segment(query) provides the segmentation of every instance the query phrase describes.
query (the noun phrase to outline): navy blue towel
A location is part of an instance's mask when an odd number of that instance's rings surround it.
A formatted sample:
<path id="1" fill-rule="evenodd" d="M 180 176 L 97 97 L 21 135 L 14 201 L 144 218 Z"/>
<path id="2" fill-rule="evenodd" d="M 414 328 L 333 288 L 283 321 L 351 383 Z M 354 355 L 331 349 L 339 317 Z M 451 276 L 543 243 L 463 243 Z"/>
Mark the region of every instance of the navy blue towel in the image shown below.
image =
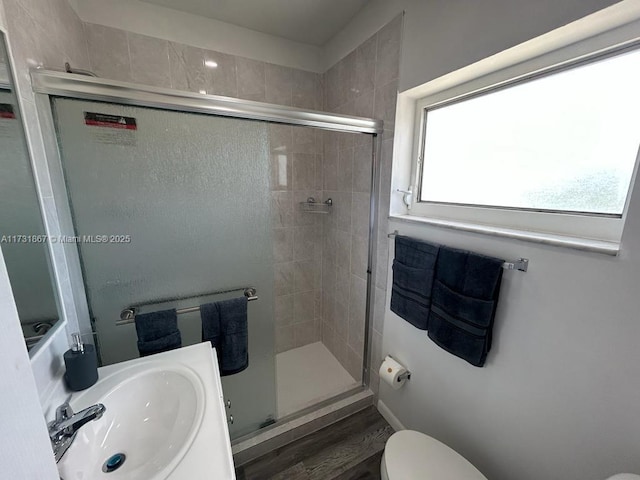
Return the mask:
<path id="1" fill-rule="evenodd" d="M 440 347 L 478 367 L 483 366 L 491 346 L 493 325 L 499 294 L 502 272 L 503 260 L 442 246 L 438 258 L 432 296 L 428 336 Z"/>
<path id="2" fill-rule="evenodd" d="M 180 348 L 182 344 L 180 332 L 177 327 L 177 316 L 175 308 L 146 314 L 139 314 L 135 316 L 135 323 L 138 340 L 137 344 L 140 355 L 145 356 L 170 350 Z"/>
<path id="3" fill-rule="evenodd" d="M 390 309 L 399 316 L 418 328 L 424 330 L 428 328 L 434 272 L 440 246 L 402 236 L 395 236 L 395 257 L 393 263 L 393 279 Z"/>
<path id="4" fill-rule="evenodd" d="M 221 376 L 231 375 L 240 372 L 248 367 L 248 333 L 247 310 L 247 298 L 242 297 L 211 303 L 200 306 L 202 325 L 202 342 L 209 341 L 216 350 Z"/>

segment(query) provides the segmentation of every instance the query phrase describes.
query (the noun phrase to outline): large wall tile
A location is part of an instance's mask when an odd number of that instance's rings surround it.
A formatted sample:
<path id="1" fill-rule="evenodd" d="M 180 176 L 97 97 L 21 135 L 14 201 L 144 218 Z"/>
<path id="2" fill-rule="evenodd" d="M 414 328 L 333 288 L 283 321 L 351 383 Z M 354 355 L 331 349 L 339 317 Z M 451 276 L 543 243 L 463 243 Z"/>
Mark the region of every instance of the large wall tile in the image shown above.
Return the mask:
<path id="1" fill-rule="evenodd" d="M 274 265 L 274 287 L 275 295 L 278 296 L 293 294 L 294 290 L 294 262 L 288 262 L 286 263 L 279 263 Z"/>
<path id="2" fill-rule="evenodd" d="M 168 42 L 168 52 L 171 81 L 171 85 L 173 89 L 195 92 L 207 91 L 208 83 L 204 63 L 204 54 L 202 49 L 174 42 Z"/>
<path id="3" fill-rule="evenodd" d="M 294 293 L 308 292 L 313 291 L 316 286 L 315 275 L 316 263 L 312 260 L 308 260 L 304 261 L 294 261 L 294 282 L 293 289 Z"/>
<path id="4" fill-rule="evenodd" d="M 374 35 L 356 49 L 356 58 L 354 82 L 354 86 L 357 94 L 373 89 L 375 85 L 376 71 L 377 35 Z"/>
<path id="5" fill-rule="evenodd" d="M 378 39 L 376 70 L 376 85 L 382 85 L 398 78 L 399 74 L 399 65 L 402 30 L 402 16 L 398 16 L 379 31 L 377 35 Z"/>
<path id="6" fill-rule="evenodd" d="M 322 153 L 322 136 L 320 131 L 306 127 L 292 127 L 292 144 L 293 152 L 296 153 L 315 154 Z"/>
<path id="7" fill-rule="evenodd" d="M 294 331 L 294 342 L 297 347 L 303 346 L 317 341 L 316 334 L 315 326 L 315 322 L 313 320 L 293 325 Z"/>
<path id="8" fill-rule="evenodd" d="M 279 263 L 293 261 L 294 257 L 293 253 L 294 237 L 294 233 L 293 228 L 275 228 L 273 231 L 273 250 L 274 262 Z"/>
<path id="9" fill-rule="evenodd" d="M 296 227 L 294 231 L 294 260 L 312 260 L 317 258 L 321 258 L 321 249 L 322 245 L 321 236 L 319 225 L 312 225 L 314 226 Z"/>
<path id="10" fill-rule="evenodd" d="M 273 64 L 265 64 L 265 97 L 267 102 L 282 105 L 291 106 L 293 102 L 293 69 Z"/>
<path id="11" fill-rule="evenodd" d="M 369 241 L 368 237 L 355 235 L 351 235 L 351 273 L 365 280 L 367 276 L 368 248 Z"/>
<path id="12" fill-rule="evenodd" d="M 357 353 L 362 351 L 362 349 L 355 350 L 349 346 L 347 349 L 346 364 L 346 368 L 352 377 L 357 381 L 361 381 L 362 377 L 363 360 L 362 353 Z"/>
<path id="13" fill-rule="evenodd" d="M 260 61 L 240 57 L 236 57 L 237 82 L 238 86 L 238 97 L 244 99 L 256 101 L 265 101 L 266 97 L 265 88 L 265 63 Z"/>
<path id="14" fill-rule="evenodd" d="M 231 97 L 238 97 L 239 85 L 237 67 L 237 57 L 219 52 L 208 50 L 204 50 L 204 59 L 208 84 L 206 91 L 210 94 Z"/>
<path id="15" fill-rule="evenodd" d="M 338 63 L 328 70 L 325 74 L 325 108 L 329 111 L 333 111 L 342 104 L 339 97 L 340 87 L 340 77 Z"/>
<path id="16" fill-rule="evenodd" d="M 171 87 L 171 80 L 169 58 L 168 41 L 129 32 L 127 34 L 129 45 L 132 78 L 134 82 L 143 84 L 169 88 Z"/>
<path id="17" fill-rule="evenodd" d="M 342 105 L 350 100 L 356 92 L 355 84 L 356 52 L 354 50 L 338 63 L 339 78 L 338 95 L 339 105 Z"/>
<path id="18" fill-rule="evenodd" d="M 294 153 L 292 158 L 293 174 L 292 184 L 294 190 L 313 190 L 316 186 L 316 168 L 315 161 L 316 159 L 314 154 Z"/>
<path id="19" fill-rule="evenodd" d="M 333 212 L 336 217 L 337 228 L 346 232 L 350 232 L 352 228 L 352 220 L 351 216 L 352 204 L 352 194 L 349 192 L 334 192 L 334 201 Z"/>
<path id="20" fill-rule="evenodd" d="M 351 211 L 352 231 L 355 235 L 369 237 L 369 227 L 370 197 L 368 193 L 352 193 L 353 203 Z"/>
<path id="21" fill-rule="evenodd" d="M 349 271 L 351 267 L 351 247 L 350 234 L 348 231 L 337 229 L 335 235 L 336 242 L 335 246 L 336 264 L 340 267 Z"/>
<path id="22" fill-rule="evenodd" d="M 293 324 L 285 327 L 276 327 L 275 342 L 275 347 L 276 353 L 280 353 L 295 348 L 294 335 L 294 329 Z"/>
<path id="23" fill-rule="evenodd" d="M 315 310 L 315 293 L 312 291 L 294 293 L 294 324 L 305 322 L 313 321 L 315 317 L 314 308 Z"/>
<path id="24" fill-rule="evenodd" d="M 321 110 L 323 105 L 323 97 L 321 75 L 316 73 L 294 69 L 292 77 L 292 105 L 295 107 L 316 110 Z"/>
<path id="25" fill-rule="evenodd" d="M 294 294 L 275 296 L 274 311 L 276 327 L 281 327 L 293 324 L 294 318 Z"/>
<path id="26" fill-rule="evenodd" d="M 354 149 L 351 147 L 347 148 L 341 149 L 340 148 L 338 158 L 337 185 L 339 191 L 346 192 L 352 192 L 353 176 L 353 171 Z"/>
<path id="27" fill-rule="evenodd" d="M 360 192 L 369 193 L 371 189 L 372 173 L 373 155 L 371 145 L 361 145 L 354 148 L 353 169 L 353 192 Z"/>
<path id="28" fill-rule="evenodd" d="M 272 227 L 276 228 L 281 227 L 288 227 L 293 226 L 293 192 L 279 191 L 277 192 L 272 192 L 271 197 L 272 202 L 271 203 Z"/>
<path id="29" fill-rule="evenodd" d="M 287 125 L 273 124 L 269 124 L 269 132 L 270 150 L 274 153 L 283 153 L 288 154 L 293 153 L 293 132 L 292 134 L 293 127 Z"/>
<path id="30" fill-rule="evenodd" d="M 105 78 L 130 82 L 133 81 L 131 70 L 127 34 L 125 31 L 95 24 L 85 24 L 85 30 L 92 71 L 99 76 Z"/>
<path id="31" fill-rule="evenodd" d="M 387 84 L 376 87 L 374 104 L 374 117 L 383 120 L 385 129 L 393 129 L 395 121 L 395 115 L 398 90 L 398 80 L 392 80 Z"/>
<path id="32" fill-rule="evenodd" d="M 336 302 L 341 303 L 344 307 L 348 309 L 351 297 L 351 275 L 349 265 L 337 265 L 336 272 L 336 295 L 335 293 Z"/>
<path id="33" fill-rule="evenodd" d="M 356 96 L 353 101 L 353 115 L 361 117 L 370 118 L 374 117 L 374 88 L 366 90 Z M 365 138 L 366 139 L 370 137 L 367 135 L 359 135 L 356 143 L 359 144 L 364 143 Z"/>
<path id="34" fill-rule="evenodd" d="M 290 190 L 294 187 L 292 186 L 293 172 L 293 163 L 291 154 L 287 154 L 286 152 L 272 152 L 270 158 L 271 158 L 270 173 L 270 184 L 271 190 L 277 191 L 286 190 Z"/>

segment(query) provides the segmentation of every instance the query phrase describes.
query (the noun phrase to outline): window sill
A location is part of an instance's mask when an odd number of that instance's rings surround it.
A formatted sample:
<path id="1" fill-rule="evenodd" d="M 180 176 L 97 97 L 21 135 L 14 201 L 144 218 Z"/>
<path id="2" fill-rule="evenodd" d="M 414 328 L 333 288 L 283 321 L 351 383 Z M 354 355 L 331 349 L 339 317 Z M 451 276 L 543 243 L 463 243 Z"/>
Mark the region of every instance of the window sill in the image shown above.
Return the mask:
<path id="1" fill-rule="evenodd" d="M 509 238 L 543 244 L 563 247 L 615 256 L 620 252 L 620 243 L 566 236 L 548 233 L 544 233 L 512 229 L 488 225 L 478 224 L 415 216 L 416 215 L 391 215 L 389 218 L 393 220 L 430 225 L 438 227 Z"/>

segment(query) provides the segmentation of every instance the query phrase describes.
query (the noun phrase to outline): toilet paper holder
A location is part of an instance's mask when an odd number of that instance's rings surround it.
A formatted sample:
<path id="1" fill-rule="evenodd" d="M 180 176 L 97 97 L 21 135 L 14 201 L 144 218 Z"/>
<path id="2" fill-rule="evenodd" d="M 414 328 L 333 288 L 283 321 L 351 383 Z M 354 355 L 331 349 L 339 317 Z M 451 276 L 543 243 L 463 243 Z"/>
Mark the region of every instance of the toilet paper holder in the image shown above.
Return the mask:
<path id="1" fill-rule="evenodd" d="M 398 377 L 397 381 L 400 382 L 406 379 L 406 380 L 410 380 L 411 376 L 411 373 L 408 369 L 407 371 L 398 376 Z M 393 356 L 389 355 L 387 356 L 395 360 Z"/>

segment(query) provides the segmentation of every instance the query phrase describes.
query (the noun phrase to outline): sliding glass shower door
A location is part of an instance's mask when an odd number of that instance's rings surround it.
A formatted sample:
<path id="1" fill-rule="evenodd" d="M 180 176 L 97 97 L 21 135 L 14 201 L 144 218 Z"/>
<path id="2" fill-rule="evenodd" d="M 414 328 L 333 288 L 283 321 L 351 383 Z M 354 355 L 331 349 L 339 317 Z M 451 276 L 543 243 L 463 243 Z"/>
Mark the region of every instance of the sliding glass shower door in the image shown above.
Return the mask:
<path id="1" fill-rule="evenodd" d="M 223 388 L 235 421 L 230 426 L 232 438 L 246 434 L 274 420 L 276 411 L 274 348 L 273 289 L 274 276 L 269 183 L 269 129 L 266 123 L 196 114 L 67 99 L 54 98 L 53 105 L 63 166 L 77 237 L 63 240 L 78 243 L 90 309 L 104 365 L 138 357 L 134 324 L 116 325 L 122 310 L 132 305 L 149 305 L 146 311 L 197 306 L 206 302 L 242 295 L 242 291 L 220 295 L 213 292 L 254 286 L 260 299 L 249 303 L 249 368 L 241 373 L 223 378 Z M 178 316 L 184 346 L 202 341 L 199 312 Z"/>

